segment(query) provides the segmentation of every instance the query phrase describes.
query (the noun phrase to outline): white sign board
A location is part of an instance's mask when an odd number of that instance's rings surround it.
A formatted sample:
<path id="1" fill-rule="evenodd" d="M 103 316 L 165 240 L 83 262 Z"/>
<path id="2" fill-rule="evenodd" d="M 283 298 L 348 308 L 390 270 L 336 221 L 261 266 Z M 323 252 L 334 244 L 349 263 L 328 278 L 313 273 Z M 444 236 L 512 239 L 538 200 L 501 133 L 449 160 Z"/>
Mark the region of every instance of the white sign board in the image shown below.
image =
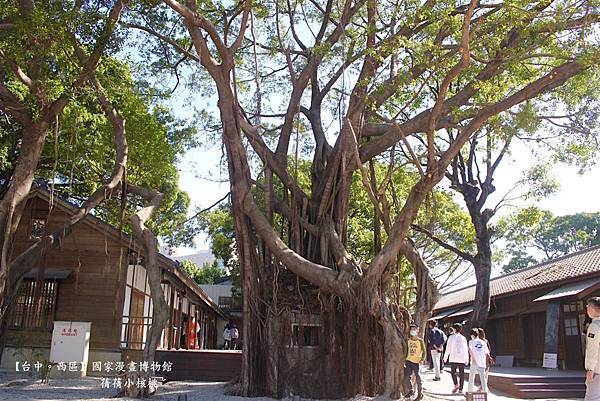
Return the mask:
<path id="1" fill-rule="evenodd" d="M 50 362 L 70 364 L 76 363 L 78 367 L 77 372 L 77 376 L 85 376 L 88 359 L 91 323 L 89 322 L 79 322 L 55 321 L 54 326 L 50 354 Z M 69 371 L 74 372 L 70 368 Z"/>
<path id="2" fill-rule="evenodd" d="M 543 363 L 542 367 L 547 368 L 555 369 L 558 367 L 557 364 L 557 354 L 555 353 L 544 353 L 543 358 Z"/>

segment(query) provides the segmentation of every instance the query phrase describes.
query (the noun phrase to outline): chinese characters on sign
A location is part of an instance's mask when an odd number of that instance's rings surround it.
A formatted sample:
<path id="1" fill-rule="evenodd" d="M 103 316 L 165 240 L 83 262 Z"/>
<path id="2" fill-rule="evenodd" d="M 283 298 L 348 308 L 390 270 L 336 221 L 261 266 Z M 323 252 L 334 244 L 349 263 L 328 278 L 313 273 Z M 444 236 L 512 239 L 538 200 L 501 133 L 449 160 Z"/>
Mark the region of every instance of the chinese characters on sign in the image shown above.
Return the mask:
<path id="1" fill-rule="evenodd" d="M 130 378 L 125 379 L 119 378 L 102 378 L 101 387 L 104 388 L 113 388 L 118 389 L 135 387 L 136 388 L 158 388 L 158 382 L 156 378 L 150 377 L 146 383 L 146 379 L 139 378 L 135 381 Z"/>
<path id="2" fill-rule="evenodd" d="M 72 337 L 76 337 L 78 334 L 78 328 L 67 328 L 65 327 L 62 329 L 61 336 Z"/>
<path id="3" fill-rule="evenodd" d="M 167 361 L 162 362 L 152 361 L 131 362 L 114 361 L 93 361 L 91 364 L 91 372 L 100 373 L 116 374 L 128 372 L 141 372 L 164 373 L 171 372 L 174 363 Z M 118 389 L 135 387 L 140 388 L 154 388 L 158 387 L 157 379 L 152 377 L 147 380 L 140 378 L 135 381 L 132 379 L 126 379 L 111 377 L 104 377 L 101 383 L 101 388 L 118 388 Z M 72 362 L 63 361 L 47 365 L 49 371 L 54 364 L 59 372 L 68 372 L 86 371 L 86 365 L 81 362 Z M 41 362 L 37 361 L 33 364 L 28 361 L 16 361 L 15 366 L 15 372 L 40 372 L 45 365 Z"/>

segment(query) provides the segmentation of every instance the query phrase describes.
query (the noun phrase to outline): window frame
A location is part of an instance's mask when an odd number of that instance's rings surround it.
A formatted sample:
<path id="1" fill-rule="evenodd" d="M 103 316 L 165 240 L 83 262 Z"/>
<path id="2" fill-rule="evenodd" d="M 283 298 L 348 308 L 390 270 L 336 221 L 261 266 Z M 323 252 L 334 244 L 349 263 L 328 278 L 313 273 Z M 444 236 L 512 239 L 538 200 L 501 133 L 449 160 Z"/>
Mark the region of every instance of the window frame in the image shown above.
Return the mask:
<path id="1" fill-rule="evenodd" d="M 321 344 L 321 340 L 322 334 L 321 332 L 323 325 L 319 323 L 301 323 L 295 322 L 291 323 L 291 327 L 290 348 L 310 348 L 315 349 L 320 348 Z M 299 326 L 306 327 L 316 328 L 317 332 L 317 345 L 303 345 L 298 343 L 298 340 L 294 345 L 294 338 L 296 337 L 294 333 L 296 327 L 301 327 Z M 298 333 L 298 339 L 300 336 Z"/>
<path id="2" fill-rule="evenodd" d="M 57 279 L 46 279 L 42 281 L 44 287 L 40 295 L 40 307 L 36 315 L 39 323 L 46 321 L 46 326 L 34 325 L 30 323 L 36 318 L 31 309 L 36 307 L 34 303 L 35 297 L 35 289 L 38 281 L 34 279 L 24 279 L 18 292 L 8 320 L 8 329 L 18 331 L 52 332 L 56 314 L 56 308 L 58 299 L 60 284 Z M 20 313 L 20 324 L 15 326 L 16 314 L 19 306 L 23 306 L 23 309 Z M 23 295 L 26 297 L 26 301 L 22 303 L 18 303 L 18 298 Z M 43 311 L 45 311 L 49 307 L 46 318 L 41 317 Z M 51 283 L 51 293 L 47 294 L 47 286 Z M 26 294 L 20 294 L 25 288 Z"/>

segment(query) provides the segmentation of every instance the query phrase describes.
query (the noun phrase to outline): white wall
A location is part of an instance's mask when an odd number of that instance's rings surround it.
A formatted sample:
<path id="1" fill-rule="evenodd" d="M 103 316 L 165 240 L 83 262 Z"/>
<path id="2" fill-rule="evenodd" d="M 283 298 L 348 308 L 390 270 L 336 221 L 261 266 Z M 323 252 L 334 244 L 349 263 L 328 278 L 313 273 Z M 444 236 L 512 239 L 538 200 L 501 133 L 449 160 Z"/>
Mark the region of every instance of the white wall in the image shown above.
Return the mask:
<path id="1" fill-rule="evenodd" d="M 232 291 L 233 285 L 209 285 L 203 284 L 199 286 L 213 301 L 218 306 L 219 296 L 226 297 L 232 297 Z"/>

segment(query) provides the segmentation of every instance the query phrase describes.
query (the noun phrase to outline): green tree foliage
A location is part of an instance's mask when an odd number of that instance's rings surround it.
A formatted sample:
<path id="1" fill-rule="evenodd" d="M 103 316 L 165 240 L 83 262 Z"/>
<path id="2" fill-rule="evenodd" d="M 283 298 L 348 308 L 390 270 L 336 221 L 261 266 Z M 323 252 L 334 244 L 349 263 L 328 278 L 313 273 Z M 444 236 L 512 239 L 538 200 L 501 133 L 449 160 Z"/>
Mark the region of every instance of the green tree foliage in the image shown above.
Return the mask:
<path id="1" fill-rule="evenodd" d="M 177 118 L 161 103 L 165 98 L 156 96 L 156 91 L 146 83 L 143 87 L 134 81 L 127 61 L 116 59 L 123 45 L 124 33 L 117 27 L 114 34 L 107 26 L 113 26 L 106 18 L 114 2 L 103 3 L 94 1 L 58 3 L 45 1 L 33 2 L 16 2 L 0 0 L 0 83 L 19 101 L 30 110 L 30 116 L 34 122 L 43 117 L 52 103 L 64 97 L 66 105 L 50 123 L 35 176 L 50 180 L 54 177 L 60 194 L 77 203 L 81 202 L 101 184 L 114 165 L 114 146 L 112 142 L 112 127 L 101 109 L 94 91 L 85 80 L 78 84 L 84 61 L 76 54 L 79 48 L 85 57 L 98 50 L 101 59 L 93 73 L 103 87 L 107 97 L 125 121 L 126 136 L 129 146 L 127 180 L 133 184 L 156 189 L 164 194 L 157 218 L 150 223 L 151 228 L 170 245 L 191 243 L 193 229 L 184 224 L 190 198 L 178 188 L 179 176 L 176 165 L 181 155 L 191 146 L 195 145 L 196 130 L 186 121 Z M 22 118 L 5 103 L 1 103 L 0 117 L 0 196 L 7 189 L 19 154 L 23 125 Z M 113 200 L 99 207 L 95 214 L 118 227 L 121 223 L 120 202 Z M 131 195 L 125 216 L 140 207 Z M 124 229 L 129 230 L 127 218 Z"/>
<path id="2" fill-rule="evenodd" d="M 224 266 L 228 266 L 232 255 L 232 246 L 235 237 L 230 202 L 219 204 L 214 210 L 199 214 L 198 225 L 199 229 L 206 233 L 210 240 L 211 250 L 215 258 L 222 261 Z"/>
<path id="3" fill-rule="evenodd" d="M 181 267 L 193 278 L 196 283 L 201 284 L 215 284 L 217 280 L 227 277 L 227 272 L 219 266 L 219 262 L 215 260 L 211 263 L 207 262 L 200 266 L 188 260 L 185 260 L 180 262 Z"/>
<path id="4" fill-rule="evenodd" d="M 150 224 L 155 233 L 164 239 L 168 245 L 191 244 L 194 232 L 190 224 L 186 224 L 186 216 L 190 201 L 189 196 L 179 189 L 177 163 L 184 152 L 195 144 L 196 130 L 185 121 L 175 118 L 165 106 L 152 103 L 152 99 L 138 89 L 127 64 L 114 59 L 107 58 L 98 66 L 97 75 L 107 94 L 126 121 L 126 130 L 129 149 L 127 171 L 127 180 L 141 186 L 154 188 L 164 194 L 157 217 Z M 35 176 L 55 182 L 55 188 L 62 196 L 76 203 L 81 202 L 101 184 L 101 178 L 110 171 L 114 162 L 114 151 L 112 141 L 112 128 L 95 97 L 93 90 L 86 87 L 77 92 L 57 120 L 57 127 L 49 132 Z M 96 209 L 95 215 L 116 226 L 124 225 L 124 230 L 129 231 L 127 218 L 121 223 L 121 200 L 111 199 Z M 15 161 L 11 141 L 7 140 L 3 145 L 0 165 L 5 175 L 9 174 Z M 11 138 L 10 131 L 19 129 L 5 120 L 0 125 L 0 136 Z M 129 197 L 125 218 L 141 206 L 133 197 Z"/>
<path id="5" fill-rule="evenodd" d="M 528 207 L 506 218 L 502 224 L 506 230 L 507 250 L 510 260 L 502 269 L 506 272 L 515 271 L 537 263 L 553 259 L 600 244 L 600 213 L 581 213 L 559 216 L 554 216 L 550 211 L 540 209 L 536 207 Z"/>

